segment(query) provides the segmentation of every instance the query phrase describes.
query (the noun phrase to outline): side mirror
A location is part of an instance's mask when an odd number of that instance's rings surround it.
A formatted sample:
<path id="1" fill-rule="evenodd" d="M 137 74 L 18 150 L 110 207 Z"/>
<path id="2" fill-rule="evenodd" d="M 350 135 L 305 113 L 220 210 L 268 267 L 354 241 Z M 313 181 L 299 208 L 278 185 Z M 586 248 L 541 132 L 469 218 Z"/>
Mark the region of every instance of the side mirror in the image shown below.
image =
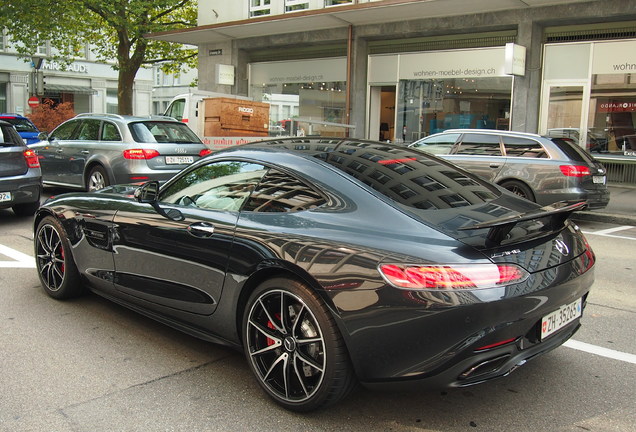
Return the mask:
<path id="1" fill-rule="evenodd" d="M 178 209 L 170 208 L 166 210 L 160 206 L 158 202 L 159 190 L 159 181 L 150 181 L 143 184 L 134 191 L 134 198 L 140 203 L 150 204 L 158 214 L 168 219 L 176 221 L 181 221 L 185 219 L 182 213 Z"/>
<path id="2" fill-rule="evenodd" d="M 49 136 L 47 132 L 40 132 L 37 137 L 39 141 L 48 141 L 50 137 Z"/>
<path id="3" fill-rule="evenodd" d="M 141 203 L 154 203 L 157 201 L 159 192 L 159 181 L 150 181 L 143 184 L 134 191 L 134 196 L 137 201 Z"/>

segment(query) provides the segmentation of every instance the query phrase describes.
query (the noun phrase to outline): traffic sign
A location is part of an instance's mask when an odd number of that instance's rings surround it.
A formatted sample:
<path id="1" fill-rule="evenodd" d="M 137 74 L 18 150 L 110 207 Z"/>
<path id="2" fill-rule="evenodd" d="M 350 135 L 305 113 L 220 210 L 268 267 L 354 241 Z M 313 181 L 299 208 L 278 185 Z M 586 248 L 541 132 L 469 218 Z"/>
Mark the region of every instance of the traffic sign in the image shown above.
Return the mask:
<path id="1" fill-rule="evenodd" d="M 29 107 L 34 108 L 38 106 L 39 106 L 40 102 L 39 98 L 35 96 L 33 96 L 28 99 L 28 103 Z"/>

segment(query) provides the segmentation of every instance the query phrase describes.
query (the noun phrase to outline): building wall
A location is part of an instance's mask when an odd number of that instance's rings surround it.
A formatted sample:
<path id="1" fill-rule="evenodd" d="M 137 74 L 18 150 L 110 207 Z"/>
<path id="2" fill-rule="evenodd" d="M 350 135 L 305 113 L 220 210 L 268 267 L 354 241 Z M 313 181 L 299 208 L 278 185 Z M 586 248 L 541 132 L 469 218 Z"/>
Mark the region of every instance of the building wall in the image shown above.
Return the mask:
<path id="1" fill-rule="evenodd" d="M 88 48 L 84 57 L 75 59 L 68 67 L 50 59 L 52 53 L 50 47 L 43 47 L 40 54 L 44 59 L 40 69 L 45 82 L 45 93 L 43 98 L 50 98 L 61 102 L 72 100 L 76 113 L 91 112 L 116 112 L 116 105 L 113 109 L 113 99 L 116 95 L 118 78 L 117 72 L 109 64 L 97 63 Z M 34 93 L 30 83 L 34 68 L 31 62 L 18 57 L 7 36 L 0 35 L 2 42 L 0 46 L 0 107 L 2 111 L 27 114 L 31 111 L 26 100 Z M 150 115 L 152 105 L 152 69 L 140 69 L 135 80 L 133 100 L 134 113 L 138 115 Z"/>
<path id="2" fill-rule="evenodd" d="M 544 35 L 546 28 L 559 26 L 596 25 L 611 24 L 616 21 L 636 20 L 636 0 L 606 0 L 602 1 L 577 2 L 531 8 L 516 9 L 474 14 L 437 17 L 414 17 L 408 21 L 386 22 L 352 27 L 352 65 L 351 78 L 347 84 L 351 89 L 351 103 L 350 122 L 356 125 L 355 134 L 364 138 L 368 129 L 369 95 L 367 67 L 373 44 L 385 40 L 450 39 L 492 32 L 513 31 L 515 43 L 526 47 L 526 75 L 514 77 L 512 93 L 510 128 L 517 131 L 537 132 L 539 128 L 539 114 L 541 99 Z M 312 47 L 319 45 L 339 44 L 346 46 L 349 34 L 346 26 L 328 30 L 288 33 L 279 32 L 262 37 L 237 39 L 225 42 L 200 45 L 200 68 L 199 81 L 201 89 L 225 92 L 245 96 L 249 95 L 248 73 L 250 64 L 256 61 L 268 61 L 261 53 L 270 52 L 279 60 L 284 61 L 288 53 L 297 53 L 303 46 Z M 249 19 L 249 2 L 238 2 L 229 8 L 217 0 L 200 0 L 199 5 L 200 25 Z M 236 69 L 235 86 L 219 86 L 215 83 L 213 71 L 216 64 L 234 65 Z M 285 13 L 279 9 L 285 5 L 284 0 L 271 0 L 272 13 Z M 223 55 L 207 55 L 220 48 Z M 218 17 L 209 15 L 212 9 L 218 13 Z M 317 2 L 317 8 L 322 8 L 322 2 Z M 286 58 L 293 59 L 291 54 Z"/>

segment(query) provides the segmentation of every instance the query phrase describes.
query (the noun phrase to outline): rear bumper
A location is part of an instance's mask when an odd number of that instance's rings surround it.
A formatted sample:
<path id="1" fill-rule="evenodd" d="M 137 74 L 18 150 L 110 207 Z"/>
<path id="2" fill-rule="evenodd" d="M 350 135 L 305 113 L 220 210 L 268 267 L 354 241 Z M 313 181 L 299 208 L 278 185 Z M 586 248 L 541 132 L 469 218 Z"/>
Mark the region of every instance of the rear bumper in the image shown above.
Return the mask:
<path id="1" fill-rule="evenodd" d="M 0 202 L 0 208 L 10 208 L 17 204 L 28 204 L 41 201 L 40 200 L 42 193 L 42 182 L 40 176 L 34 176 L 30 177 L 23 177 L 11 179 L 4 179 L 0 180 L 0 192 L 10 192 L 12 196 L 12 200 L 10 201 Z"/>

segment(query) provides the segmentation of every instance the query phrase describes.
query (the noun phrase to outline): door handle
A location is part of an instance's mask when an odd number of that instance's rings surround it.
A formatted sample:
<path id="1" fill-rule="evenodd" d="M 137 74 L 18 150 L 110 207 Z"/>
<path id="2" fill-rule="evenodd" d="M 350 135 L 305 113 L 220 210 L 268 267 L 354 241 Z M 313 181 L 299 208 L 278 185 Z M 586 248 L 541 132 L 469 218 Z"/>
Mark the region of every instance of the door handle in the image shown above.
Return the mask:
<path id="1" fill-rule="evenodd" d="M 490 163 L 489 166 L 491 168 L 499 168 L 500 165 L 497 163 Z"/>
<path id="2" fill-rule="evenodd" d="M 214 233 L 214 225 L 206 222 L 198 222 L 192 224 L 187 227 L 187 231 L 192 235 L 198 237 L 211 237 Z"/>
<path id="3" fill-rule="evenodd" d="M 82 150 L 81 153 L 84 154 L 88 154 L 91 152 L 88 150 Z"/>

